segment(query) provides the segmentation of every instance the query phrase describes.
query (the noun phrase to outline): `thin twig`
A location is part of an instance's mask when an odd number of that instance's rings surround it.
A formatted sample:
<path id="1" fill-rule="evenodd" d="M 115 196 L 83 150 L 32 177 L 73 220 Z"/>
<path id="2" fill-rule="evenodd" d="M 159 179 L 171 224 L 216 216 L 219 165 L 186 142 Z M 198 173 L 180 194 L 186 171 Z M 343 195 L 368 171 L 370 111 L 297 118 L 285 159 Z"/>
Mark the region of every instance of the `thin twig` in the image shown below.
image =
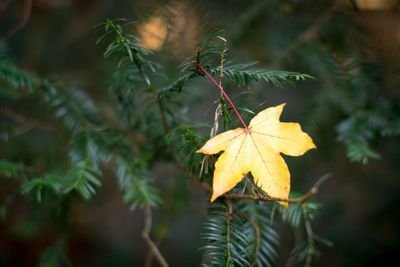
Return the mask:
<path id="1" fill-rule="evenodd" d="M 224 66 L 225 58 L 224 58 L 226 50 L 226 46 L 227 40 L 224 38 L 220 36 L 216 37 L 223 41 L 224 45 L 220 55 L 221 59 L 220 60 L 220 69 L 219 84 L 222 88 L 222 82 L 224 75 L 223 70 L 224 72 Z M 222 96 L 222 91 L 221 93 L 221 98 Z"/>
<path id="2" fill-rule="evenodd" d="M 314 197 L 319 191 L 320 186 L 330 177 L 331 177 L 331 174 L 327 174 L 323 176 L 322 176 L 302 197 L 294 198 L 283 198 L 257 194 L 239 194 L 227 193 L 221 196 L 226 199 L 250 199 L 262 201 L 266 202 L 273 201 L 292 203 L 298 203 L 302 204 Z"/>
<path id="3" fill-rule="evenodd" d="M 274 201 L 292 203 L 303 203 L 310 199 L 316 195 L 318 191 L 318 188 L 314 187 L 312 187 L 306 194 L 301 197 L 297 198 L 287 198 L 275 197 L 264 195 L 266 196 L 259 195 L 245 194 L 241 194 L 227 193 L 221 196 L 222 198 L 227 199 L 238 199 L 236 200 L 242 199 L 246 199 L 257 200 L 267 202 Z"/>
<path id="4" fill-rule="evenodd" d="M 142 233 L 142 237 L 147 244 L 149 249 L 151 250 L 153 255 L 155 256 L 159 263 L 162 267 L 168 267 L 168 265 L 166 261 L 155 244 L 151 239 L 150 237 L 150 233 L 152 225 L 152 211 L 150 206 L 146 206 L 144 210 L 145 212 L 145 216 L 144 227 Z"/>
<path id="5" fill-rule="evenodd" d="M 257 194 L 253 195 L 254 194 L 242 194 L 226 193 L 219 197 L 225 199 L 237 200 L 244 199 L 257 200 L 265 202 L 275 201 L 280 202 L 294 203 L 298 203 L 302 204 L 314 197 L 319 191 L 320 186 L 332 175 L 330 174 L 326 174 L 319 179 L 302 197 L 294 198 L 283 198 Z M 212 188 L 205 182 L 200 181 L 198 177 L 188 172 L 184 166 L 179 165 L 184 173 L 190 177 L 195 184 L 207 191 L 212 192 Z"/>
<path id="6" fill-rule="evenodd" d="M 145 257 L 145 261 L 143 266 L 146 267 L 150 267 L 152 266 L 153 258 L 154 260 L 154 255 L 152 250 L 149 250 L 146 256 Z M 161 236 L 157 238 L 158 239 L 154 242 L 157 247 L 158 247 L 162 241 L 164 237 L 165 236 Z"/>

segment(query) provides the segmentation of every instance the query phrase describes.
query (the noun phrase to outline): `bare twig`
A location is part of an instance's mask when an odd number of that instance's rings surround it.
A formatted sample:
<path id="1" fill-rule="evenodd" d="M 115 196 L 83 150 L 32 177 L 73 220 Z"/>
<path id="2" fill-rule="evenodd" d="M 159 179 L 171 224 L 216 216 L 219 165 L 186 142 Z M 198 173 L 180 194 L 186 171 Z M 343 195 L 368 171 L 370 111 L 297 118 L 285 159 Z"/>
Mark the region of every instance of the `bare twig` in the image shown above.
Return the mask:
<path id="1" fill-rule="evenodd" d="M 319 191 L 320 186 L 331 176 L 331 174 L 327 174 L 323 176 L 322 176 L 302 197 L 294 198 L 283 198 L 257 194 L 237 194 L 227 193 L 221 196 L 224 198 L 227 199 L 250 199 L 262 201 L 266 202 L 273 201 L 292 203 L 298 203 L 302 204 L 314 197 Z"/>
<path id="2" fill-rule="evenodd" d="M 294 203 L 298 203 L 302 204 L 314 197 L 319 191 L 320 186 L 332 175 L 330 174 L 326 174 L 319 179 L 302 197 L 294 198 L 283 198 L 257 194 L 243 194 L 225 193 L 224 195 L 220 196 L 221 198 L 234 200 L 245 199 L 257 200 L 265 202 L 276 201 L 281 202 Z M 205 182 L 200 181 L 198 177 L 188 172 L 184 166 L 179 165 L 184 173 L 190 177 L 195 184 L 207 191 L 212 192 L 212 188 Z"/>
<path id="3" fill-rule="evenodd" d="M 312 187 L 306 194 L 301 197 L 297 198 L 286 198 L 274 197 L 265 195 L 265 196 L 260 195 L 244 194 L 238 194 L 228 193 L 221 196 L 222 198 L 227 199 L 249 199 L 262 201 L 267 202 L 274 201 L 292 203 L 303 203 L 310 199 L 316 195 L 318 191 L 318 188 L 314 187 Z"/>
<path id="4" fill-rule="evenodd" d="M 219 84 L 222 88 L 222 82 L 224 75 L 223 71 L 224 69 L 224 64 L 225 60 L 224 55 L 225 57 L 225 52 L 227 51 L 226 46 L 227 41 L 224 37 L 218 36 L 216 37 L 223 41 L 224 45 L 224 46 L 221 52 L 220 57 L 220 69 Z M 221 92 L 221 94 L 221 99 L 223 96 Z"/>
<path id="5" fill-rule="evenodd" d="M 162 267 L 168 267 L 168 265 L 166 261 L 160 252 L 158 248 L 155 243 L 151 240 L 150 235 L 150 233 L 152 225 L 152 211 L 150 206 L 146 206 L 144 210 L 145 214 L 144 228 L 143 229 L 142 233 L 142 237 L 147 244 L 149 249 L 151 250 L 153 255 L 155 256 L 159 263 Z"/>
<path id="6" fill-rule="evenodd" d="M 149 250 L 146 256 L 145 257 L 144 267 L 150 267 L 152 266 L 153 258 L 154 260 L 154 255 L 152 250 Z M 157 238 L 158 239 L 154 242 L 157 247 L 158 247 L 162 241 L 164 237 L 165 236 L 161 236 Z"/>

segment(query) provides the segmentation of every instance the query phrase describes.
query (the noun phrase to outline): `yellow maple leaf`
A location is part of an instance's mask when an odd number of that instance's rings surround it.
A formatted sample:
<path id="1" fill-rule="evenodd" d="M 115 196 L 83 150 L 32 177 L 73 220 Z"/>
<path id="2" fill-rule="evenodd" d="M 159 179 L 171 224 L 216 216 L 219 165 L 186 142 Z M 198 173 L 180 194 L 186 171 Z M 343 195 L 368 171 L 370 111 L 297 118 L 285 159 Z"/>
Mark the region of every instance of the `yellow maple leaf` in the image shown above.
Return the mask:
<path id="1" fill-rule="evenodd" d="M 213 193 L 211 198 L 211 202 L 233 188 L 250 171 L 256 184 L 271 197 L 284 198 L 288 198 L 290 187 L 290 173 L 286 164 L 280 153 L 291 156 L 300 156 L 310 149 L 316 148 L 310 136 L 301 130 L 300 124 L 294 123 L 280 122 L 279 119 L 285 104 L 279 106 L 267 108 L 256 115 L 251 121 L 247 128 L 239 128 L 227 131 L 218 135 L 207 141 L 205 145 L 196 152 L 211 155 L 223 151 L 215 164 L 215 168 L 213 180 Z M 278 202 L 287 208 L 288 204 L 284 202 Z"/>

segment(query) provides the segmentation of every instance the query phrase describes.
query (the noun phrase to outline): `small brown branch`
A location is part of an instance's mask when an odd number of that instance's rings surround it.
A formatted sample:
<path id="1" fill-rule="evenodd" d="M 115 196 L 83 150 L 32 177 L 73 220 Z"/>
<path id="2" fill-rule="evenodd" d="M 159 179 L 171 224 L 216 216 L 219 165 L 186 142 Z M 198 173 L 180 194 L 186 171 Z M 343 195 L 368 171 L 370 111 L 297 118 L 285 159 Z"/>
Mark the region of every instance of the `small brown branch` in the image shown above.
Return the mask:
<path id="1" fill-rule="evenodd" d="M 235 194 L 229 193 L 222 195 L 223 198 L 228 199 L 250 199 L 262 201 L 266 202 L 273 201 L 292 203 L 298 203 L 302 204 L 314 197 L 319 191 L 320 186 L 329 178 L 331 177 L 331 176 L 330 172 L 320 178 L 302 197 L 294 198 L 282 198 L 256 194 L 255 195 L 251 194 Z"/>
<path id="2" fill-rule="evenodd" d="M 300 204 L 304 203 L 315 196 L 318 193 L 320 185 L 323 183 L 318 183 L 318 182 L 314 185 L 308 190 L 306 194 L 301 197 L 295 198 L 285 198 L 275 197 L 264 195 L 254 194 L 256 195 L 250 194 L 239 194 L 227 193 L 221 196 L 224 198 L 227 199 L 249 199 L 263 201 L 265 202 L 274 201 L 292 203 L 300 203 Z"/>
<path id="3" fill-rule="evenodd" d="M 320 186 L 332 175 L 328 174 L 321 177 L 302 197 L 294 198 L 286 198 L 274 197 L 266 195 L 254 194 L 242 194 L 226 193 L 220 197 L 222 198 L 232 200 L 239 199 L 237 200 L 244 199 L 257 200 L 267 202 L 274 201 L 292 203 L 298 203 L 302 204 L 314 197 L 319 191 Z M 180 165 L 183 172 L 190 177 L 195 184 L 207 191 L 212 192 L 212 188 L 206 183 L 200 181 L 198 177 L 188 172 L 184 166 Z"/>
<path id="4" fill-rule="evenodd" d="M 145 216 L 144 227 L 142 233 L 142 237 L 147 244 L 149 249 L 151 250 L 153 255 L 155 256 L 159 263 L 161 267 L 167 267 L 169 266 L 156 245 L 151 239 L 150 237 L 150 233 L 152 225 L 152 211 L 150 206 L 146 206 L 144 210 L 145 212 Z"/>
<path id="5" fill-rule="evenodd" d="M 152 266 L 153 258 L 154 260 L 154 255 L 152 250 L 149 250 L 145 258 L 144 267 L 150 267 Z M 162 241 L 164 237 L 165 236 L 161 236 L 155 240 L 154 244 L 158 247 Z"/>
<path id="6" fill-rule="evenodd" d="M 239 199 L 246 199 L 257 200 L 267 202 L 274 201 L 281 202 L 294 203 L 298 203 L 302 204 L 314 197 L 319 191 L 320 186 L 329 178 L 331 177 L 331 172 L 322 176 L 302 197 L 294 198 L 286 198 L 274 197 L 266 195 L 261 195 L 257 193 L 255 194 L 242 194 L 226 193 L 220 197 L 228 200 L 228 199 L 232 200 Z M 189 176 L 194 183 L 208 192 L 212 192 L 212 187 L 208 183 L 200 181 L 199 177 L 194 175 L 186 169 L 186 167 L 178 163 L 178 165 L 185 174 Z"/>
<path id="7" fill-rule="evenodd" d="M 246 199 L 257 200 L 266 202 L 273 201 L 283 202 L 292 203 L 303 203 L 310 199 L 316 195 L 318 191 L 318 189 L 313 187 L 303 196 L 299 198 L 287 198 L 273 197 L 265 195 L 265 196 L 260 195 L 244 194 L 237 194 L 229 193 L 222 195 L 222 198 L 227 199 Z"/>

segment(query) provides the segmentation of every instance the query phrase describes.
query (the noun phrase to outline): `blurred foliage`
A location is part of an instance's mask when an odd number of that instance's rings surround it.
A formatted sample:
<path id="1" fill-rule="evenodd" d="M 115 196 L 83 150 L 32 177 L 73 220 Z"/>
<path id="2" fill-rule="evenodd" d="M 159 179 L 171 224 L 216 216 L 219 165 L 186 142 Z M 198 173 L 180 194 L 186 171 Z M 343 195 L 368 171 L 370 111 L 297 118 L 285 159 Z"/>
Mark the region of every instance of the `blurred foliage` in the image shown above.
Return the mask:
<path id="1" fill-rule="evenodd" d="M 372 1 L 366 7 L 364 1 L 320 1 L 310 4 L 303 0 L 236 1 L 216 2 L 169 1 L 158 6 L 146 1 L 131 1 L 115 4 L 110 1 L 40 1 L 34 2 L 31 17 L 24 29 L 0 44 L 0 214 L 5 223 L 4 240 L 14 240 L 16 235 L 35 247 L 25 261 L 40 266 L 108 266 L 81 257 L 76 239 L 81 218 L 75 215 L 82 206 L 92 210 L 104 200 L 104 195 L 115 195 L 135 212 L 135 221 L 142 217 L 138 209 L 151 206 L 157 209 L 153 234 L 170 263 L 184 261 L 162 245 L 176 239 L 172 247 L 185 247 L 175 231 L 194 231 L 188 226 L 178 228 L 182 214 L 201 213 L 207 200 L 192 195 L 197 183 L 210 184 L 215 157 L 204 158 L 195 152 L 207 139 L 215 123 L 208 110 L 221 109 L 219 131 L 239 125 L 231 109 L 200 73 L 194 63 L 199 63 L 218 79 L 221 69 L 221 56 L 226 60 L 222 69 L 224 87 L 233 97 L 242 114 L 250 115 L 274 102 L 291 102 L 292 110 L 312 136 L 317 138 L 318 159 L 307 159 L 292 168 L 293 188 L 302 192 L 323 173 L 332 171 L 335 177 L 324 195 L 325 208 L 315 201 L 292 205 L 286 210 L 276 204 L 242 200 L 231 203 L 221 200 L 209 205 L 202 232 L 193 239 L 202 239 L 203 266 L 309 266 L 324 263 L 328 266 L 374 266 L 398 246 L 396 227 L 400 225 L 396 205 L 398 198 L 398 181 L 391 178 L 397 173 L 400 126 L 398 41 L 393 35 L 399 25 L 392 23 L 386 29 L 378 12 L 399 12 L 399 4 L 390 3 L 389 11 L 360 11 L 373 9 Z M 0 265 L 24 266 L 24 261 L 7 250 L 0 252 Z M 350 225 L 362 217 L 366 206 L 374 211 L 372 221 L 362 224 L 366 229 Z M 245 180 L 233 191 L 255 193 L 250 180 Z M 314 225 L 337 244 L 334 249 L 342 258 L 330 254 L 331 241 L 314 232 Z M 126 258 L 134 258 L 134 265 L 142 265 L 145 257 L 128 252 Z M 175 167 L 171 178 L 166 170 L 156 171 L 165 162 Z M 0 8 L 0 14 L 19 7 L 10 1 Z M 190 258 L 186 265 L 198 265 L 201 257 L 194 252 L 195 258 Z M 0 20 L 12 28 L 13 12 Z M 356 235 L 369 230 L 378 231 L 367 236 L 375 242 Z M 124 19 L 105 19 L 105 17 L 125 17 L 138 21 L 134 23 Z M 372 246 L 382 243 L 387 253 Z M 103 254 L 116 260 L 123 257 L 119 255 Z M 103 250 L 124 251 L 116 246 Z M 39 16 L 43 10 L 54 16 Z M 8 233 L 8 223 L 17 225 Z M 361 194 L 353 188 L 364 188 Z M 112 187 L 119 188 L 120 193 L 115 193 Z"/>

